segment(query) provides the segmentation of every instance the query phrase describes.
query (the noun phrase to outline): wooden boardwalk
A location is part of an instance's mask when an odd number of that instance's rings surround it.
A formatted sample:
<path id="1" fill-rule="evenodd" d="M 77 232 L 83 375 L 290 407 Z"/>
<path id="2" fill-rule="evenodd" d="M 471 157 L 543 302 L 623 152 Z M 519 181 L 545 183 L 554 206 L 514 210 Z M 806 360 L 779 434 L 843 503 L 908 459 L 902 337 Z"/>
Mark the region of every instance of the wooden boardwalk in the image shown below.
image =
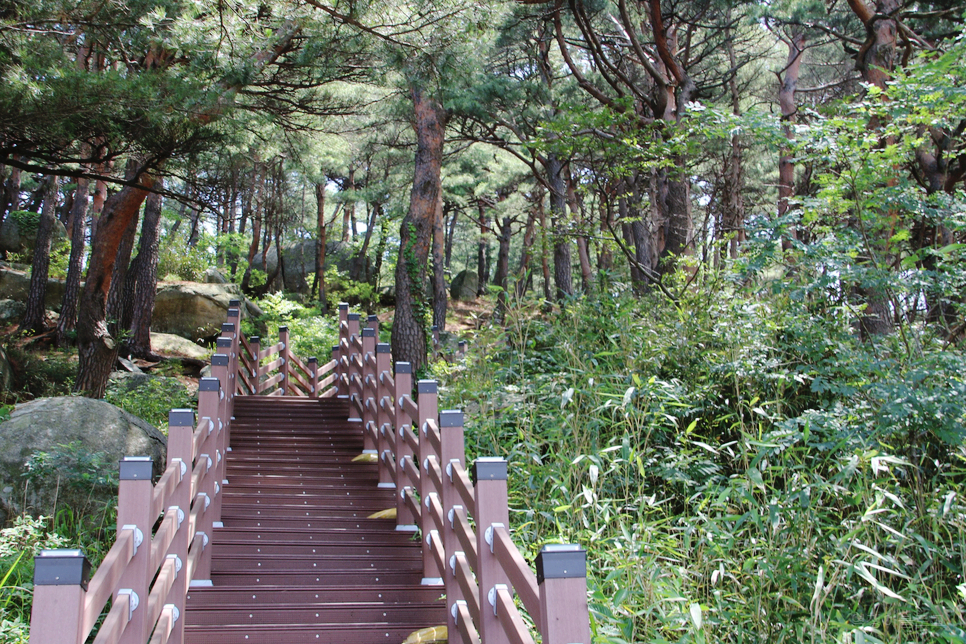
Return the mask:
<path id="1" fill-rule="evenodd" d="M 395 506 L 394 490 L 378 487 L 377 464 L 351 462 L 364 449 L 360 429 L 346 421 L 349 409 L 344 399 L 313 399 L 290 397 L 241 396 L 236 398 L 222 509 L 223 527 L 216 528 L 212 537 L 212 586 L 192 586 L 187 598 L 185 641 L 190 644 L 294 643 L 400 643 L 414 630 L 447 623 L 441 587 L 421 586 L 422 564 L 420 545 L 411 532 L 397 532 L 395 519 L 367 519 L 372 513 Z"/>

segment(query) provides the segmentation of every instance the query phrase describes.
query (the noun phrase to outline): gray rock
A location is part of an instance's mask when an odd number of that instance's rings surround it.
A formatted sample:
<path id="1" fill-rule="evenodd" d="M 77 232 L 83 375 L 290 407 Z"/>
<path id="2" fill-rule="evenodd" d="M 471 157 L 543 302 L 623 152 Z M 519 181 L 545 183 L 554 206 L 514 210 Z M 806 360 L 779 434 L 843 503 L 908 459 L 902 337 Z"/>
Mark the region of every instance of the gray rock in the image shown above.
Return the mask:
<path id="1" fill-rule="evenodd" d="M 36 239 L 36 228 L 29 234 L 23 235 L 17 220 L 17 216 L 12 213 L 5 218 L 0 228 L 0 250 L 9 253 L 32 253 Z M 67 241 L 66 227 L 59 220 L 55 220 L 51 239 L 53 248 Z M 39 222 L 39 214 L 33 213 L 24 213 L 30 216 L 35 216 Z"/>
<path id="2" fill-rule="evenodd" d="M 16 301 L 11 299 L 4 299 L 0 301 L 0 323 L 6 324 L 17 323 L 22 318 L 26 308 L 25 303 Z"/>
<path id="3" fill-rule="evenodd" d="M 479 285 L 479 279 L 478 274 L 474 271 L 468 269 L 458 273 L 451 283 L 450 292 L 452 299 L 459 301 L 472 301 L 476 299 Z"/>
<path id="4" fill-rule="evenodd" d="M 205 270 L 203 282 L 211 284 L 226 284 L 230 281 L 218 269 L 211 267 Z"/>
<path id="5" fill-rule="evenodd" d="M 284 275 L 280 276 L 284 281 L 284 289 L 291 292 L 307 293 L 314 274 L 317 255 L 316 240 L 309 239 L 296 244 L 282 247 Z M 351 273 L 353 267 L 355 250 L 350 246 L 339 242 L 328 242 L 326 246 L 326 257 L 324 265 L 326 269 L 333 267 L 344 273 Z M 278 268 L 278 254 L 273 244 L 266 256 L 266 272 L 270 275 Z M 262 269 L 262 252 L 253 257 L 253 268 Z"/>
<path id="6" fill-rule="evenodd" d="M 151 332 L 151 343 L 152 351 L 157 354 L 166 357 L 184 357 L 196 360 L 207 360 L 212 352 L 180 336 L 170 334 Z"/>
<path id="7" fill-rule="evenodd" d="M 79 512 L 88 507 L 100 507 L 117 494 L 112 485 L 92 485 L 80 479 L 79 474 L 98 464 L 96 475 L 101 476 L 111 473 L 116 480 L 117 462 L 125 456 L 149 456 L 154 460 L 155 473 L 159 474 L 165 468 L 166 438 L 162 433 L 144 421 L 106 402 L 82 397 L 40 398 L 17 406 L 9 419 L 0 425 L 0 523 L 23 512 L 51 515 L 59 508 L 69 506 Z M 35 476 L 25 477 L 27 463 L 38 451 L 56 455 Z"/>
<path id="8" fill-rule="evenodd" d="M 230 300 L 241 298 L 240 288 L 233 284 L 209 284 L 190 282 L 159 282 L 151 326 L 152 331 L 177 335 L 192 340 L 207 338 L 220 334 L 222 324 L 225 323 Z M 248 307 L 242 307 L 241 316 L 246 316 Z"/>
<path id="9" fill-rule="evenodd" d="M 7 299 L 25 303 L 29 292 L 30 278 L 29 273 L 6 268 L 0 268 L 0 300 Z M 65 281 L 52 278 L 48 278 L 45 299 L 45 307 L 59 312 L 61 307 L 65 285 Z"/>

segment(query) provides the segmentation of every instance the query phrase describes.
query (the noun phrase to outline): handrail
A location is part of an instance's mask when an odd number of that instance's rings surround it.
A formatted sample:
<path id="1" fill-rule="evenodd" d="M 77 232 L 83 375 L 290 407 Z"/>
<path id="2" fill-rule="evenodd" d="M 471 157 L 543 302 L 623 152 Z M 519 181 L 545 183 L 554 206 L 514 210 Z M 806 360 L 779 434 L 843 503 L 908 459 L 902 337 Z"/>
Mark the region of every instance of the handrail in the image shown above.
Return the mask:
<path id="1" fill-rule="evenodd" d="M 477 644 L 491 640 L 527 644 L 535 641 L 512 597 L 515 592 L 538 630 L 543 644 L 589 643 L 590 636 L 585 574 L 585 553 L 577 546 L 545 546 L 537 556 L 535 573 L 511 539 L 507 500 L 507 462 L 501 459 L 478 459 L 473 465 L 473 478 L 464 464 L 463 415 L 460 411 L 437 411 L 437 383 L 421 380 L 414 395 L 410 364 L 396 362 L 394 373 L 386 366 L 392 364 L 388 345 L 374 344 L 374 332 L 359 329 L 359 315 L 348 313 L 346 304 L 340 307 L 340 342 L 336 351 L 339 376 L 348 388 L 350 408 L 357 417 L 367 450 L 378 440 L 379 485 L 397 488 L 397 530 L 421 530 L 423 554 L 423 583 L 445 586 L 450 642 Z M 459 355 L 465 354 L 466 344 L 461 341 Z"/>
<path id="2" fill-rule="evenodd" d="M 44 550 L 35 557 L 34 593 L 30 629 L 30 644 L 81 644 L 87 640 L 107 601 L 113 597 L 113 604 L 95 639 L 95 644 L 144 643 L 153 632 L 152 644 L 183 640 L 186 593 L 192 579 L 205 579 L 209 575 L 211 550 L 208 546 L 212 524 L 220 519 L 221 491 L 236 382 L 241 336 L 235 332 L 238 322 L 238 301 L 233 301 L 218 341 L 219 353 L 212 357 L 212 376 L 200 380 L 197 416 L 193 410 L 172 410 L 169 419 L 167 466 L 155 485 L 153 481 L 154 463 L 148 457 L 126 457 L 120 462 L 117 538 L 92 578 L 87 558 L 81 550 Z M 161 523 L 155 532 L 154 527 L 161 516 Z"/>

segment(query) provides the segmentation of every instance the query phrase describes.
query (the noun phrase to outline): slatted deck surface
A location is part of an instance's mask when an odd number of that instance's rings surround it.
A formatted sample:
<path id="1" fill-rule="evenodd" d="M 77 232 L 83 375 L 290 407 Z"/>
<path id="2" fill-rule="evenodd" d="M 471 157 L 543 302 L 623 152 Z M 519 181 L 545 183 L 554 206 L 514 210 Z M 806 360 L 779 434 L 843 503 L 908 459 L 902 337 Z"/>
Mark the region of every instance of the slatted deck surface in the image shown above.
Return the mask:
<path id="1" fill-rule="evenodd" d="M 446 623 L 440 588 L 421 587 L 420 548 L 412 533 L 396 532 L 394 520 L 367 519 L 371 513 L 393 507 L 393 490 L 379 489 L 376 465 L 350 462 L 362 452 L 362 437 L 346 421 L 348 406 L 344 401 L 252 396 L 236 398 L 227 466 L 228 485 L 223 489 L 223 528 L 216 528 L 212 541 L 212 587 L 193 587 L 188 594 L 185 642 L 193 644 L 401 643 L 413 630 Z"/>

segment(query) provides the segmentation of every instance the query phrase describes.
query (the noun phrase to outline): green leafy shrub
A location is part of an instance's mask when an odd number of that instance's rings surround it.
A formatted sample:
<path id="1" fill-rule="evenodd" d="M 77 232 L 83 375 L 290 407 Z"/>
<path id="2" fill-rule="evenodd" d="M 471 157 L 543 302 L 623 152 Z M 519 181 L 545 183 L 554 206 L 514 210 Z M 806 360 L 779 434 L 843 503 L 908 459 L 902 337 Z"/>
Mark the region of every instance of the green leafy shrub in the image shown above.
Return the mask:
<path id="1" fill-rule="evenodd" d="M 42 353 L 24 350 L 11 344 L 5 349 L 14 372 L 15 387 L 14 391 L 4 393 L 4 398 L 8 402 L 44 397 L 69 395 L 72 389 L 77 367 L 75 354 L 64 351 L 53 350 Z"/>
<path id="2" fill-rule="evenodd" d="M 332 347 L 338 343 L 338 324 L 335 316 L 322 316 L 318 308 L 305 306 L 284 296 L 281 292 L 267 294 L 256 302 L 266 315 L 257 321 L 266 325 L 268 338 L 276 341 L 279 327 L 285 326 L 289 328 L 292 350 L 297 356 L 304 360 L 309 357 L 317 357 L 322 364 L 329 361 Z M 245 320 L 243 324 L 243 330 L 247 335 L 256 334 L 255 328 L 256 320 Z"/>
<path id="3" fill-rule="evenodd" d="M 136 384 L 124 379 L 110 381 L 105 396 L 106 401 L 140 418 L 166 433 L 169 410 L 177 408 L 193 408 L 196 402 L 182 383 L 175 378 L 165 377 L 151 377 Z"/>
<path id="4" fill-rule="evenodd" d="M 466 408 L 468 456 L 503 455 L 510 461 L 511 515 L 516 539 L 533 552 L 545 541 L 579 542 L 588 550 L 594 641 L 788 641 L 964 641 L 966 505 L 962 501 L 966 469 L 963 429 L 966 421 L 966 360 L 960 351 L 933 340 L 928 330 L 912 328 L 872 343 L 856 339 L 849 307 L 800 295 L 812 278 L 801 266 L 799 277 L 753 293 L 736 288 L 728 275 L 713 276 L 707 287 L 682 291 L 676 304 L 650 297 L 639 300 L 618 293 L 593 301 L 569 303 L 559 315 L 542 315 L 538 302 L 524 302 L 508 309 L 504 328 L 488 330 L 475 341 L 475 358 L 443 377 L 441 406 Z"/>

